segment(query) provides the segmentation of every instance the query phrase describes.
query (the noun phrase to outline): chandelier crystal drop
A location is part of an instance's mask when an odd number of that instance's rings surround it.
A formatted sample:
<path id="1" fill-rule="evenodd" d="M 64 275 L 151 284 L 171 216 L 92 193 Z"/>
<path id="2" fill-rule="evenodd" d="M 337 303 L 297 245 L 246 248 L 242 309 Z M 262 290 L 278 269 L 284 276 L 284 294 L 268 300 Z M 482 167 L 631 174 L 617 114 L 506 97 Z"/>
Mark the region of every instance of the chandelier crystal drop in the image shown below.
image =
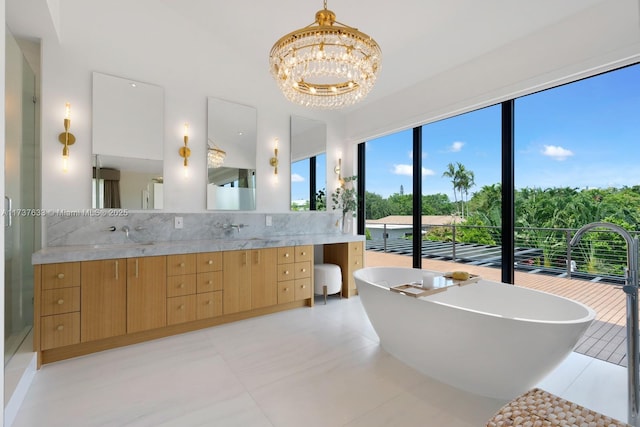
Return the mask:
<path id="1" fill-rule="evenodd" d="M 324 9 L 317 12 L 314 23 L 285 35 L 276 42 L 270 51 L 270 71 L 286 98 L 295 103 L 307 107 L 330 109 L 336 109 L 351 105 L 364 99 L 373 86 L 381 66 L 381 50 L 377 43 L 369 36 L 353 28 L 337 22 L 334 12 L 327 9 L 327 0 L 324 0 Z"/>
<path id="2" fill-rule="evenodd" d="M 208 147 L 208 153 L 207 157 L 208 161 L 208 167 L 213 168 L 218 168 L 222 166 L 224 162 L 226 156 L 226 152 L 218 147 L 216 144 L 209 140 L 210 144 Z"/>

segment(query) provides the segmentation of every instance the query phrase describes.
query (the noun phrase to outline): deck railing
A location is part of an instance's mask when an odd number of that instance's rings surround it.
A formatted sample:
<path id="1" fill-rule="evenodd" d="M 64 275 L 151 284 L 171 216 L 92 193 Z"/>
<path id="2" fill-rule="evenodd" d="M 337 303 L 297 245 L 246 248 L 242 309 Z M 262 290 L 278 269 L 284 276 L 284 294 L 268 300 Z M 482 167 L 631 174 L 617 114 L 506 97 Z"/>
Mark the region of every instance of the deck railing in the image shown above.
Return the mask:
<path id="1" fill-rule="evenodd" d="M 585 235 L 578 246 L 570 250 L 569 242 L 577 229 L 561 228 L 516 227 L 514 238 L 515 269 L 536 273 L 555 275 L 562 277 L 577 278 L 616 284 L 623 284 L 627 262 L 626 242 L 618 235 L 608 230 L 595 230 Z M 458 224 L 444 225 L 422 224 L 422 257 L 449 260 L 477 265 L 501 267 L 501 231 L 499 227 L 467 225 Z M 412 254 L 411 226 L 396 224 L 384 224 L 382 229 L 368 229 L 372 239 L 367 241 L 367 249 L 408 255 Z M 639 231 L 631 231 L 632 236 L 637 236 Z"/>

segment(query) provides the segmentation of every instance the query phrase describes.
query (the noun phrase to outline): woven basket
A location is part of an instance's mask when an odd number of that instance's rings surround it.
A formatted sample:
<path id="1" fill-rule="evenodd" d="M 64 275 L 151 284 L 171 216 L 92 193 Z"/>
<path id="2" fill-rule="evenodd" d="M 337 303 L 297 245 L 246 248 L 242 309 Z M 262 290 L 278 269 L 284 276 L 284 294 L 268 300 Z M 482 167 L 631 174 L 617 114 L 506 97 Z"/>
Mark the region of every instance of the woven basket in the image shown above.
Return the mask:
<path id="1" fill-rule="evenodd" d="M 538 388 L 534 388 L 506 405 L 487 423 L 486 427 L 631 427 L 629 425 L 583 407 L 575 403 L 568 401 Z"/>

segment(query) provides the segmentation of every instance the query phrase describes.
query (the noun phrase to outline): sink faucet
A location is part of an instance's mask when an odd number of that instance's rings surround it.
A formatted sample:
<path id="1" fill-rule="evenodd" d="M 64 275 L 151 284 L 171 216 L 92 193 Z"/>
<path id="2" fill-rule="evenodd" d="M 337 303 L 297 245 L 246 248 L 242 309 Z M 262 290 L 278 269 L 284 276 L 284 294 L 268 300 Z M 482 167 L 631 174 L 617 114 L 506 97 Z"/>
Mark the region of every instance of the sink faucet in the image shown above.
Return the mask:
<path id="1" fill-rule="evenodd" d="M 222 227 L 224 229 L 229 229 L 227 228 L 236 229 L 238 232 L 239 233 L 241 228 L 248 227 L 248 224 L 243 224 L 239 223 L 241 224 L 223 224 Z"/>
<path id="2" fill-rule="evenodd" d="M 127 237 L 128 239 L 130 230 L 129 226 L 126 225 L 122 227 L 122 231 L 124 232 L 126 237 Z"/>
<path id="3" fill-rule="evenodd" d="M 640 361 L 638 337 L 639 332 L 638 317 L 638 255 L 639 245 L 637 237 L 633 238 L 624 228 L 614 224 L 603 222 L 596 222 L 585 225 L 577 230 L 570 242 L 571 247 L 577 245 L 584 233 L 595 228 L 606 228 L 617 233 L 625 239 L 627 246 L 627 268 L 625 272 L 625 285 L 623 289 L 627 296 L 627 332 L 628 388 L 628 423 L 635 427 L 640 427 L 640 420 L 638 416 L 640 404 L 640 386 L 639 365 Z"/>

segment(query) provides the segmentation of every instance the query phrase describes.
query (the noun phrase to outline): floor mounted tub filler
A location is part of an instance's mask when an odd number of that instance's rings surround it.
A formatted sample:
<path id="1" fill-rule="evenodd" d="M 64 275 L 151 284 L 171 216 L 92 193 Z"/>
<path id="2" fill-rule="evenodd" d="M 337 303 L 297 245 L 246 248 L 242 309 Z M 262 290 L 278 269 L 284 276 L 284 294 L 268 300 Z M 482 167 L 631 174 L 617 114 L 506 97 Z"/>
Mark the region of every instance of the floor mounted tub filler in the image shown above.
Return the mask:
<path id="1" fill-rule="evenodd" d="M 390 291 L 389 287 L 421 281 L 423 270 L 407 268 L 383 267 L 371 267 L 356 271 L 354 275 L 358 291 L 364 308 L 383 348 L 404 363 L 437 380 L 469 392 L 498 399 L 510 400 L 530 389 L 548 374 L 569 354 L 595 317 L 595 312 L 589 307 L 566 298 L 511 285 L 483 280 L 470 285 L 449 287 L 446 291 L 417 298 Z"/>

